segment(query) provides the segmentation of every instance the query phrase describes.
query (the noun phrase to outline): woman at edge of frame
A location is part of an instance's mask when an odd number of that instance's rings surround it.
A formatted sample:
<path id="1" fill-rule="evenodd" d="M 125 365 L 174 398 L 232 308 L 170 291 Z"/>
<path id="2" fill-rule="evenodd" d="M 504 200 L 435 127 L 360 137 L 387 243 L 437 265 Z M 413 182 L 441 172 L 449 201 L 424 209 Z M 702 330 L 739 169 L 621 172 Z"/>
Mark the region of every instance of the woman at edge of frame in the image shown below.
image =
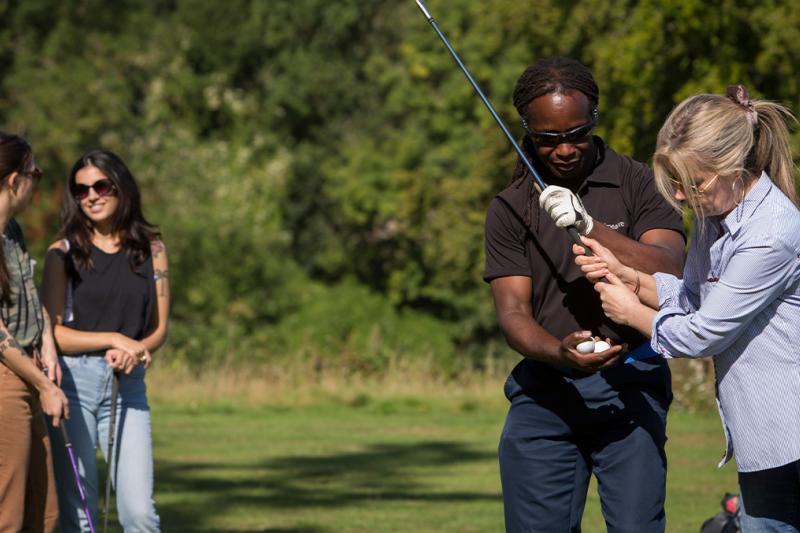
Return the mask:
<path id="1" fill-rule="evenodd" d="M 153 463 L 150 413 L 144 380 L 152 355 L 166 341 L 169 307 L 168 269 L 166 251 L 157 228 L 145 219 L 142 212 L 139 189 L 132 174 L 120 157 L 110 151 L 94 150 L 86 153 L 72 166 L 65 193 L 59 239 L 50 246 L 46 259 L 43 286 L 43 303 L 53 317 L 55 338 L 61 353 L 62 386 L 75 416 L 69 421 L 68 428 L 85 482 L 92 517 L 97 517 L 99 487 L 95 451 L 98 442 L 112 471 L 119 519 L 125 531 L 160 531 L 160 521 L 153 498 Z M 56 455 L 54 459 L 59 496 L 60 524 L 63 532 L 88 531 L 88 522 L 83 512 L 75 485 L 69 483 L 67 458 Z M 107 457 L 113 374 L 118 376 L 119 388 L 113 458 Z"/>
<path id="2" fill-rule="evenodd" d="M 658 189 L 677 209 L 685 201 L 697 217 L 682 280 L 660 272 L 651 277 L 621 264 L 608 250 L 589 238 L 583 242 L 596 253 L 595 257 L 576 256 L 576 262 L 593 282 L 605 275 L 610 283 L 596 283 L 606 315 L 617 323 L 628 325 L 651 337 L 652 348 L 665 357 L 713 357 L 717 397 L 727 445 L 720 467 L 736 455 L 742 506 L 742 532 L 800 532 L 800 352 L 795 345 L 800 333 L 800 216 L 787 124 L 793 117 L 787 108 L 766 100 L 751 100 L 743 85 L 729 86 L 726 96 L 703 94 L 687 98 L 671 112 L 659 134 L 653 160 Z M 574 245 L 576 255 L 583 249 Z"/>
<path id="3" fill-rule="evenodd" d="M 58 386 L 57 355 L 48 316 L 42 309 L 33 278 L 33 262 L 28 254 L 23 233 L 14 218 L 29 205 L 34 191 L 42 175 L 27 141 L 17 135 L 0 132 L 0 227 L 3 231 L 0 247 L 0 361 L 0 476 L 0 531 L 50 532 L 55 528 L 58 512 L 51 453 L 51 444 L 43 415 L 51 416 L 55 428 L 66 421 L 60 418 L 69 416 L 67 400 Z"/>

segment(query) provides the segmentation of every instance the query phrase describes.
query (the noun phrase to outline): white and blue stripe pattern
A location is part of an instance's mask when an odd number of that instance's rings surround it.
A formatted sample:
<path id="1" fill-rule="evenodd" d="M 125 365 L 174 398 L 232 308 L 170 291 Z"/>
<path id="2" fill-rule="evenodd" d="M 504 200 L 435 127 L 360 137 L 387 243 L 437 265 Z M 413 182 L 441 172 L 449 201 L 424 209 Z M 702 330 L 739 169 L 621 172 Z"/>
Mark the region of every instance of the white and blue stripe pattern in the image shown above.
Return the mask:
<path id="1" fill-rule="evenodd" d="M 763 174 L 740 204 L 724 218 L 708 216 L 703 227 L 696 223 L 683 280 L 661 273 L 655 275 L 660 309 L 653 322 L 652 348 L 666 357 L 694 357 L 713 356 L 717 386 L 717 398 L 727 441 L 727 450 L 720 466 L 729 460 L 734 450 L 739 472 L 749 472 L 777 467 L 800 459 L 800 280 L 800 210 Z"/>

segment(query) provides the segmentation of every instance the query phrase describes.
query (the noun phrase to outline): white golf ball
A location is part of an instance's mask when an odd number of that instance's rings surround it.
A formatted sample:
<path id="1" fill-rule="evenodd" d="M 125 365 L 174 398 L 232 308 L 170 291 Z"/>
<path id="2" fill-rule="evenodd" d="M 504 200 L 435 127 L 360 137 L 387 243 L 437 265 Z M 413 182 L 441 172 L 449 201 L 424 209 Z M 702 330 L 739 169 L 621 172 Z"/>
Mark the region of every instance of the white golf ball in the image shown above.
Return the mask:
<path id="1" fill-rule="evenodd" d="M 607 350 L 611 348 L 610 344 L 604 341 L 597 341 L 594 345 L 594 353 L 602 352 Z"/>
<path id="2" fill-rule="evenodd" d="M 576 350 L 580 353 L 593 353 L 595 350 L 595 339 L 591 338 L 587 340 L 580 343 L 576 345 Z"/>

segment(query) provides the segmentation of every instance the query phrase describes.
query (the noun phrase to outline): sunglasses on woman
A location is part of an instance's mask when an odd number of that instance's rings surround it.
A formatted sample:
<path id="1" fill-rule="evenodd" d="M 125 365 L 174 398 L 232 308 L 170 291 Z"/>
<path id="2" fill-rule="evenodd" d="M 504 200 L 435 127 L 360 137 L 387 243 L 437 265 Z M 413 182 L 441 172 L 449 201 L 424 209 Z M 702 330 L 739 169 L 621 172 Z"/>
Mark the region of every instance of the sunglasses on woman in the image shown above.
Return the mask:
<path id="1" fill-rule="evenodd" d="M 117 191 L 114 185 L 109 179 L 101 179 L 90 185 L 74 183 L 71 189 L 73 196 L 79 200 L 83 200 L 89 196 L 90 190 L 93 189 L 98 196 L 103 197 L 112 195 Z"/>
<path id="2" fill-rule="evenodd" d="M 524 118 L 522 124 L 527 134 L 537 145 L 554 147 L 564 143 L 569 144 L 579 144 L 585 141 L 595 127 L 600 115 L 596 109 L 592 111 L 591 120 L 587 123 L 567 131 L 563 132 L 555 132 L 537 131 L 529 130 L 527 122 Z"/>
<path id="3" fill-rule="evenodd" d="M 23 173 L 24 176 L 31 178 L 31 180 L 35 183 L 33 184 L 38 184 L 41 179 L 42 175 L 43 175 L 41 170 L 37 168 L 33 169 L 33 170 Z"/>

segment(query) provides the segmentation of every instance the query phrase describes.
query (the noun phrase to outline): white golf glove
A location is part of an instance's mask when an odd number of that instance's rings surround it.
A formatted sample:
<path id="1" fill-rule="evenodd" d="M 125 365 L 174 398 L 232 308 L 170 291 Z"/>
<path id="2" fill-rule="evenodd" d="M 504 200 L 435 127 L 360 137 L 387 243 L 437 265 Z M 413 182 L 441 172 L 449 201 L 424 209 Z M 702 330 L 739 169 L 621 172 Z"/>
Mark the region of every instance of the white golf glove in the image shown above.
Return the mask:
<path id="1" fill-rule="evenodd" d="M 593 229 L 593 220 L 586 210 L 580 198 L 567 188 L 552 185 L 545 188 L 540 195 L 539 202 L 540 207 L 545 210 L 559 228 L 567 228 L 573 225 L 581 235 L 586 235 Z"/>

